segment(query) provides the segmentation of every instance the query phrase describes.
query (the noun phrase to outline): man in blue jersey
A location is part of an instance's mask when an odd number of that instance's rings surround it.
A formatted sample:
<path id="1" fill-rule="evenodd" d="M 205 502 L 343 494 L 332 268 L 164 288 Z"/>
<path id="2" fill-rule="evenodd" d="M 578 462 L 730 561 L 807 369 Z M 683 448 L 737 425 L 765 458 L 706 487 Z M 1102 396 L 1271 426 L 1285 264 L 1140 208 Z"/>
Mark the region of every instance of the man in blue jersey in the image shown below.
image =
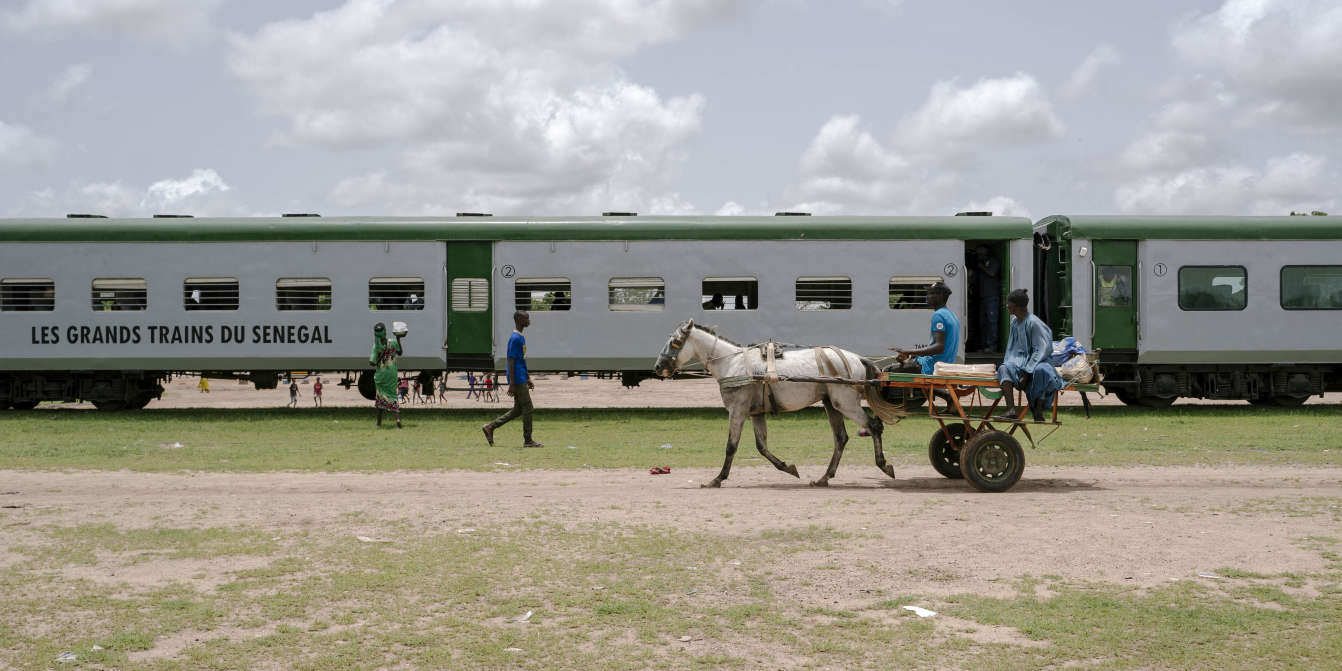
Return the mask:
<path id="1" fill-rule="evenodd" d="M 529 376 L 525 357 L 526 351 L 526 342 L 522 332 L 530 323 L 529 313 L 519 310 L 514 313 L 515 330 L 510 337 L 507 348 L 507 374 L 509 382 L 508 395 L 513 397 L 514 405 L 509 411 L 480 428 L 490 446 L 494 445 L 493 435 L 495 429 L 521 415 L 523 422 L 524 447 L 543 447 L 541 443 L 534 441 L 532 437 L 532 416 L 534 408 L 530 398 L 530 390 L 535 388 Z"/>
<path id="2" fill-rule="evenodd" d="M 954 363 L 957 359 L 960 343 L 960 323 L 957 317 L 946 305 L 951 292 L 950 288 L 943 282 L 938 281 L 930 286 L 927 291 L 927 303 L 934 309 L 930 327 L 931 342 L 926 346 L 910 349 L 899 347 L 889 348 L 897 353 L 897 361 L 903 364 L 913 360 L 902 367 L 902 371 L 917 372 L 928 375 L 933 374 L 936 362 Z"/>

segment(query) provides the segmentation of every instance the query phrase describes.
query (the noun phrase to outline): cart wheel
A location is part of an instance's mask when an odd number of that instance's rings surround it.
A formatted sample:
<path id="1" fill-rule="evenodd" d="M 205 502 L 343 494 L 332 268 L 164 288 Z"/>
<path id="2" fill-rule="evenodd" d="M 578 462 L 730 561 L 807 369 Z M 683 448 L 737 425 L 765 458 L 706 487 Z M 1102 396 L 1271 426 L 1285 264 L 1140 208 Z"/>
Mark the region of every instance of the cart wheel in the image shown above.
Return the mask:
<path id="1" fill-rule="evenodd" d="M 948 424 L 945 431 L 939 429 L 934 433 L 929 442 L 929 458 L 934 469 L 946 478 L 959 479 L 963 477 L 960 462 L 961 451 L 965 444 L 966 428 L 964 424 Z M 951 434 L 951 440 L 947 439 L 947 431 Z"/>
<path id="2" fill-rule="evenodd" d="M 376 400 L 376 383 L 372 371 L 363 371 L 358 378 L 357 386 L 360 393 L 367 400 Z"/>
<path id="3" fill-rule="evenodd" d="M 1024 467 L 1024 454 L 1017 440 L 1007 433 L 993 430 L 980 433 L 970 438 L 960 454 L 962 474 L 975 489 L 987 492 L 1002 492 L 1011 488 L 1021 477 Z"/>

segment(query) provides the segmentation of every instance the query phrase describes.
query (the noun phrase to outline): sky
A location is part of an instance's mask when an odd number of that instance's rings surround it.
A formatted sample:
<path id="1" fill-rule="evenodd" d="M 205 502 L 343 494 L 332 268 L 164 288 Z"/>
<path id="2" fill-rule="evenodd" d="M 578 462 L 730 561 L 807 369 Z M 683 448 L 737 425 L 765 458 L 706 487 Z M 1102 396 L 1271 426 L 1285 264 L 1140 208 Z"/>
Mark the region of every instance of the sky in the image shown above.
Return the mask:
<path id="1" fill-rule="evenodd" d="M 1007 3 L 960 0 L 344 0 L 0 0 L 0 217 L 59 217 L 72 212 L 110 215 L 272 216 L 290 211 L 340 215 L 441 215 L 467 211 L 512 215 L 593 215 L 612 210 L 656 214 L 769 214 L 785 210 L 839 215 L 944 215 L 971 209 L 1038 219 L 1053 214 L 1281 214 L 1311 210 L 1338 211 L 1342 131 L 1342 4 L 1334 0 L 1013 0 Z"/>

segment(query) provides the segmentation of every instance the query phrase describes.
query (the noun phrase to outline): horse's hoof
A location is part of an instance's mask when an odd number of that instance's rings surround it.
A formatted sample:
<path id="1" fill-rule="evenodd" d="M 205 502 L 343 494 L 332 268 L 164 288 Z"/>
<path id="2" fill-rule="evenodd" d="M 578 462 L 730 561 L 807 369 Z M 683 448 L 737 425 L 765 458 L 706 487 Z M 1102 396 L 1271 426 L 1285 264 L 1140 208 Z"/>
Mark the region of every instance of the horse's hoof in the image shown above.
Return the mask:
<path id="1" fill-rule="evenodd" d="M 810 482 L 810 486 L 815 487 L 828 487 L 828 480 L 823 479 Z"/>
<path id="2" fill-rule="evenodd" d="M 700 485 L 701 488 L 720 488 L 720 481 L 716 479 Z"/>
<path id="3" fill-rule="evenodd" d="M 800 478 L 799 474 L 795 464 L 789 464 L 783 471 L 795 477 Z"/>
<path id="4" fill-rule="evenodd" d="M 896 478 L 896 476 L 892 465 L 888 464 L 882 468 L 882 471 L 891 478 Z"/>

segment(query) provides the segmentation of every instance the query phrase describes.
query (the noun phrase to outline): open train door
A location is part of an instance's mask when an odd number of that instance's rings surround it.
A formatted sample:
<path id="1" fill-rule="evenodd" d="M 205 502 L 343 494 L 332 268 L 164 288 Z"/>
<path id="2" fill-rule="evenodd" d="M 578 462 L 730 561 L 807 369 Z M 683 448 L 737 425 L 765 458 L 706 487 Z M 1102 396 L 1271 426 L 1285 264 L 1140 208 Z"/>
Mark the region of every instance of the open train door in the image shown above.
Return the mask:
<path id="1" fill-rule="evenodd" d="M 1138 294 L 1137 241 L 1117 240 L 1096 240 L 1093 244 L 1095 314 L 1092 341 L 1095 349 L 1136 351 L 1138 343 L 1139 316 L 1137 300 Z"/>
<path id="2" fill-rule="evenodd" d="M 448 370 L 492 370 L 492 306 L 490 285 L 492 278 L 492 243 L 488 241 L 464 241 L 460 242 L 447 242 L 445 271 L 447 286 L 445 311 L 446 315 L 445 362 Z"/>

